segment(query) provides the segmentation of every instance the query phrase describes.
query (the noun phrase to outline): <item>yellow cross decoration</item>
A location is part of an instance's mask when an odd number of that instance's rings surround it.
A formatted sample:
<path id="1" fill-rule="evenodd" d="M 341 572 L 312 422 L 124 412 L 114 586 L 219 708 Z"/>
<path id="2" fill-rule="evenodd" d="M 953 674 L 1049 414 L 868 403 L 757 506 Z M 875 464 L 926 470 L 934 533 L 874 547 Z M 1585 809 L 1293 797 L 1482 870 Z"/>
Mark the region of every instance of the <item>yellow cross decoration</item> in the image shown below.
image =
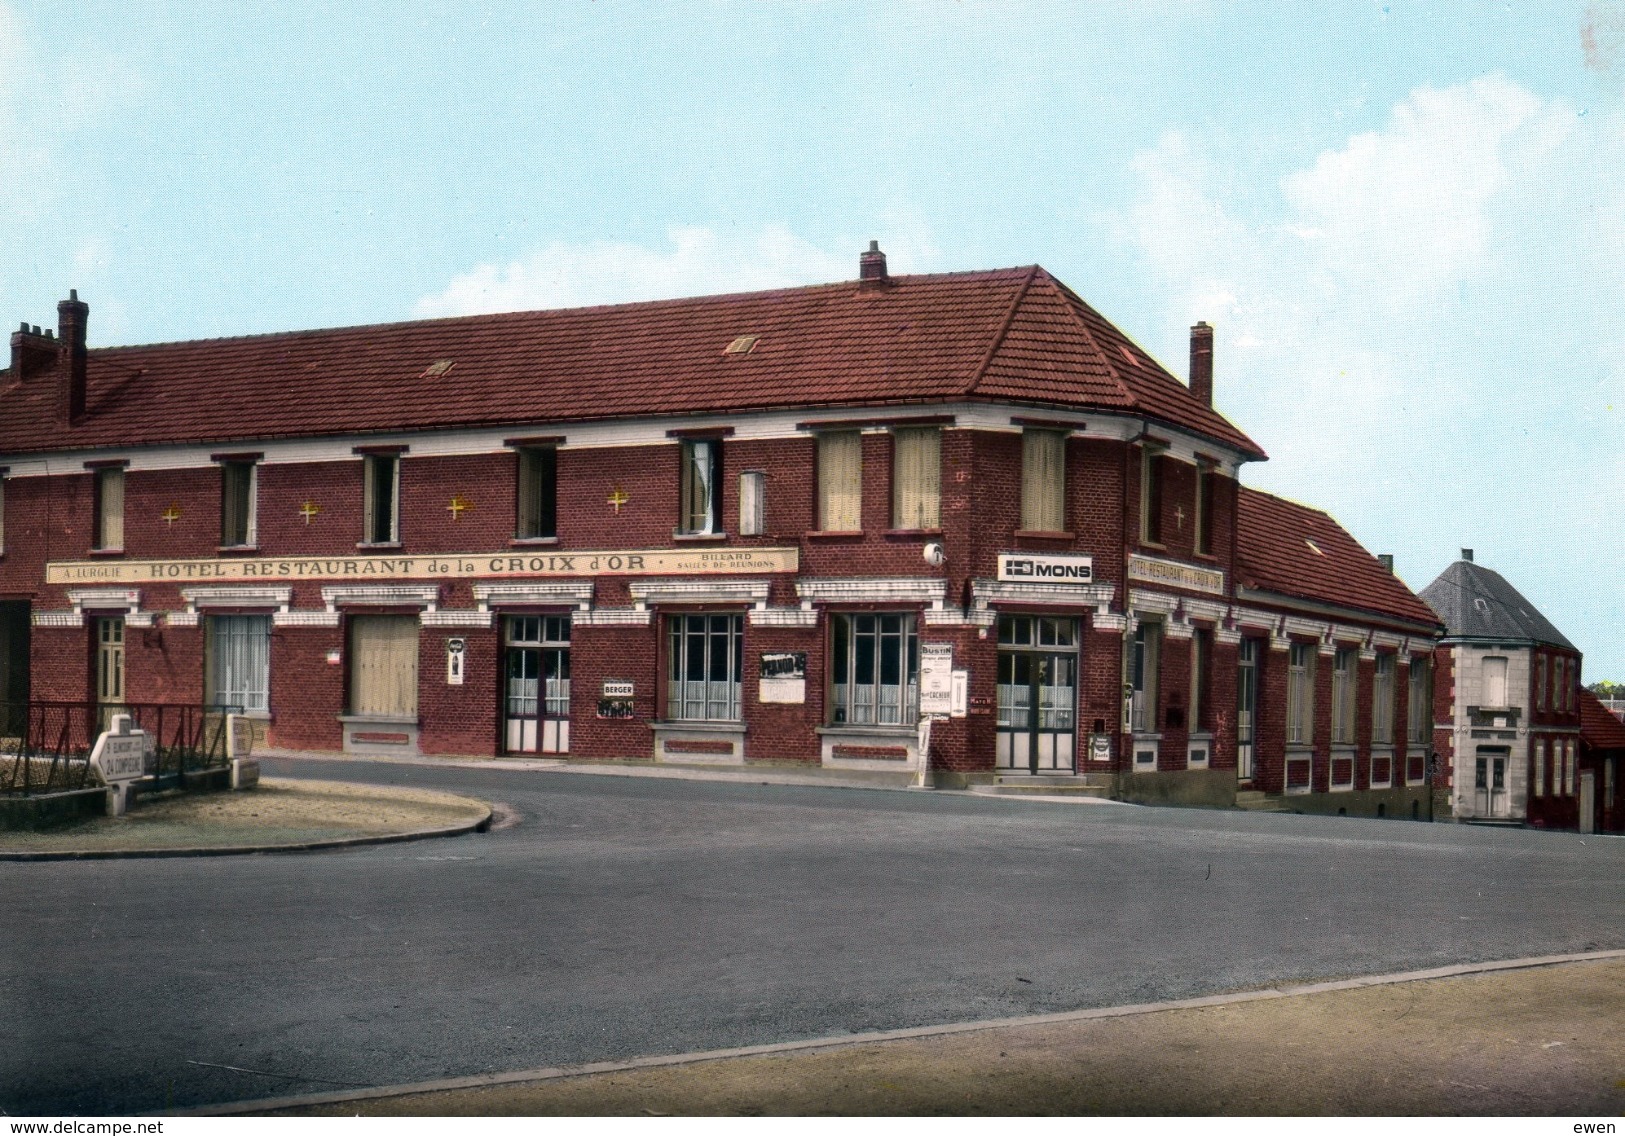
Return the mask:
<path id="1" fill-rule="evenodd" d="M 454 521 L 460 520 L 460 512 L 473 509 L 475 504 L 458 494 L 454 494 L 446 508 L 453 516 Z"/>
<path id="2" fill-rule="evenodd" d="M 621 487 L 616 486 L 607 499 L 607 503 L 612 505 L 616 514 L 618 514 L 622 506 L 626 504 L 630 501 L 630 496 Z"/>
<path id="3" fill-rule="evenodd" d="M 181 518 L 182 512 L 178 504 L 170 503 L 161 515 L 161 519 L 165 521 L 167 526 L 172 527 L 174 522 Z"/>
<path id="4" fill-rule="evenodd" d="M 321 510 L 319 506 L 312 501 L 307 499 L 301 506 L 298 511 L 300 515 L 304 518 L 304 522 L 308 526 L 314 518 Z"/>

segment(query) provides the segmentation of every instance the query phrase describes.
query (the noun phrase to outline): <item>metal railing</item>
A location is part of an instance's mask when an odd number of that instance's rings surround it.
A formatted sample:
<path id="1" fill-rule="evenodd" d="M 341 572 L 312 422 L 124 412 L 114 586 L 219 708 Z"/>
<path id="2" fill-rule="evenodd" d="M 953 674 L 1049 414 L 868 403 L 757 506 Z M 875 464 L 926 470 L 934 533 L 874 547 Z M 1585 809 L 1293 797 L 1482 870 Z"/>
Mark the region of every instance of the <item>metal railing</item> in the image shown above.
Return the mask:
<path id="1" fill-rule="evenodd" d="M 25 703 L 0 703 L 0 795 L 35 795 L 89 788 L 95 784 L 88 760 L 97 738 L 116 714 L 129 714 L 134 726 L 154 736 L 154 750 L 144 780 L 158 788 L 180 783 L 182 774 L 226 766 L 229 759 L 227 749 L 227 715 L 241 710 L 235 706 L 170 703 L 106 703 L 55 701 L 32 701 Z"/>

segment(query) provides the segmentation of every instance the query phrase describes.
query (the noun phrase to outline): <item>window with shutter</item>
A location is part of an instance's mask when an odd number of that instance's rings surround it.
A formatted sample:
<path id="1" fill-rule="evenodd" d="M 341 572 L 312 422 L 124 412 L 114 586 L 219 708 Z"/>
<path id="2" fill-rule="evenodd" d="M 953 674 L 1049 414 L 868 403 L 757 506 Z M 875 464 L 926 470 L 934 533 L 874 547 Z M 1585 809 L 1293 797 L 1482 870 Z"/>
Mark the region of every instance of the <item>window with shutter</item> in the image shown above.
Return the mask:
<path id="1" fill-rule="evenodd" d="M 115 550 L 124 548 L 124 494 L 125 472 L 122 468 L 103 468 L 96 471 L 95 480 L 95 493 L 96 523 L 93 547 L 99 550 Z"/>
<path id="2" fill-rule="evenodd" d="M 415 718 L 417 709 L 419 619 L 415 616 L 354 616 L 349 619 L 350 709 L 353 715 L 384 718 Z"/>

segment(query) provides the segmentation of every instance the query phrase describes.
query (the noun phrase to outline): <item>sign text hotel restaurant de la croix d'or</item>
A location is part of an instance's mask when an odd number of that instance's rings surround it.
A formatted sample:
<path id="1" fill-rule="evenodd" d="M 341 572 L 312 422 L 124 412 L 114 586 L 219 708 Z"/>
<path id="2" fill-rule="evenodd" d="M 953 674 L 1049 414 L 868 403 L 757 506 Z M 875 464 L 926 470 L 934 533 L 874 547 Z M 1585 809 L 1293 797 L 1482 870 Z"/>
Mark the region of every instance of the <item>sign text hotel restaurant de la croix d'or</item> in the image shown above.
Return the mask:
<path id="1" fill-rule="evenodd" d="M 116 585 L 161 582 L 241 582 L 317 580 L 369 580 L 474 577 L 785 573 L 798 570 L 797 548 L 712 549 L 516 552 L 427 555 L 259 557 L 189 560 L 111 560 L 50 562 L 46 567 L 47 585 Z"/>

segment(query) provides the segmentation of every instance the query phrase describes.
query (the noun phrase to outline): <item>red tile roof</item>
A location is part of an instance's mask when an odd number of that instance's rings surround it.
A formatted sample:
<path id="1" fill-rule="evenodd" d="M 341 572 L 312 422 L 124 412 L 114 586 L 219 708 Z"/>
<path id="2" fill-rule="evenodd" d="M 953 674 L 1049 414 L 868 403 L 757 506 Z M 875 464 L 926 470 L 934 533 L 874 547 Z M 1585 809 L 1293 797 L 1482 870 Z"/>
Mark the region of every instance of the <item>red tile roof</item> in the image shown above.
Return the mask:
<path id="1" fill-rule="evenodd" d="M 852 282 L 773 291 L 566 310 L 511 313 L 89 351 L 87 416 L 70 430 L 57 425 L 58 378 L 49 371 L 18 384 L 0 377 L 0 452 L 592 420 L 622 416 L 708 414 L 816 406 L 868 406 L 970 397 L 1127 412 L 1173 424 L 1262 459 L 1263 452 L 1044 270 L 1034 267 L 981 272 L 893 277 L 888 287 L 861 290 Z M 728 343 L 744 335 L 761 337 L 750 353 L 725 354 Z M 440 360 L 455 364 L 445 375 L 427 373 Z"/>
<path id="2" fill-rule="evenodd" d="M 1436 627 L 1439 617 L 1326 513 L 1253 489 L 1239 488 L 1237 574 L 1240 586 L 1310 601 L 1357 609 Z"/>
<path id="3" fill-rule="evenodd" d="M 1582 687 L 1578 692 L 1582 740 L 1589 746 L 1596 749 L 1625 749 L 1625 725 L 1590 691 Z"/>

